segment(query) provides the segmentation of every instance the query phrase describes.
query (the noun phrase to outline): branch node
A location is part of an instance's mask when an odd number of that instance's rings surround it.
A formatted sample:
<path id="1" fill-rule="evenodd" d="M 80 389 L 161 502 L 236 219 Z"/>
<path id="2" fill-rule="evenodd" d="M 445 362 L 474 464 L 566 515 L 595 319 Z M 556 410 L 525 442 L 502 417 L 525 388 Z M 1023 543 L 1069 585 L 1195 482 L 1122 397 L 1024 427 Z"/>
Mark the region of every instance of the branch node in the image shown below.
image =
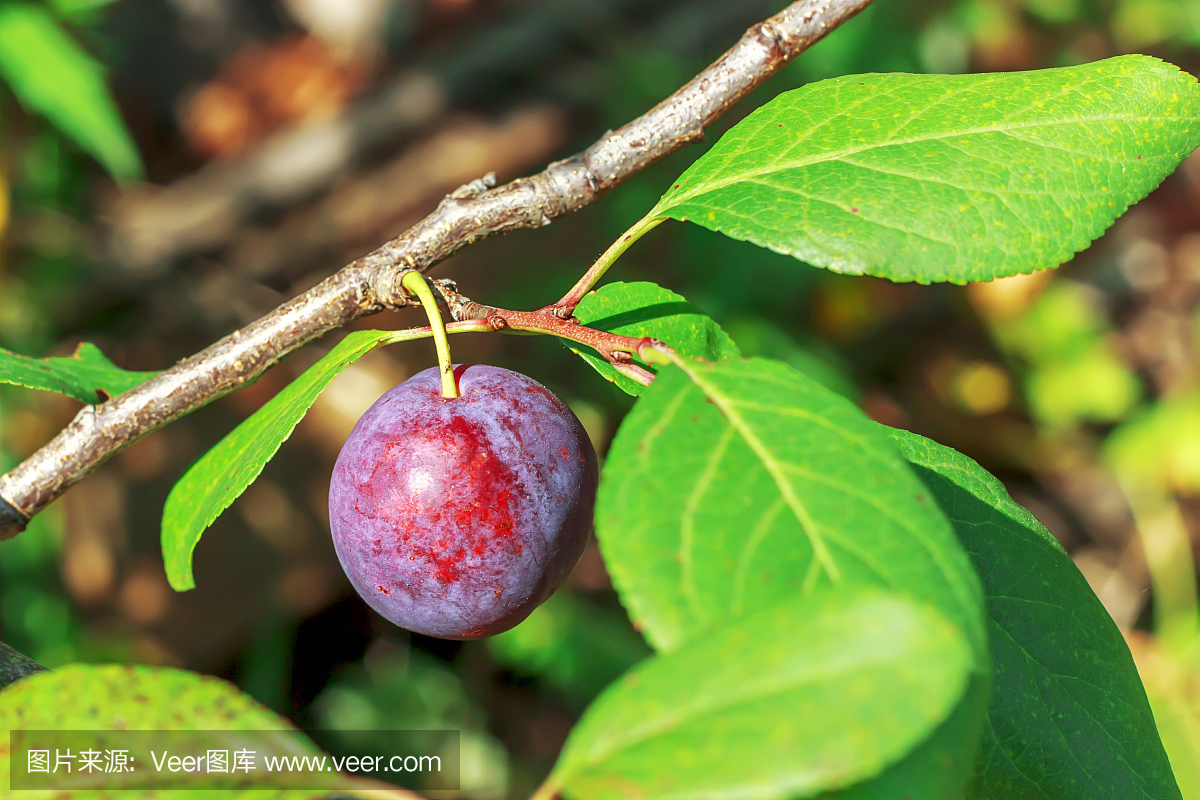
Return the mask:
<path id="1" fill-rule="evenodd" d="M 404 277 L 408 272 L 420 271 L 410 265 L 405 265 L 400 268 L 379 270 L 380 274 L 373 282 L 373 288 L 371 294 L 371 300 L 383 308 L 392 309 L 397 309 L 412 305 L 419 306 L 419 301 L 405 290 L 402 285 Z"/>
<path id="2" fill-rule="evenodd" d="M 509 326 L 507 320 L 500 314 L 494 312 L 489 314 L 486 319 L 490 328 L 494 331 L 499 331 Z"/>
<path id="3" fill-rule="evenodd" d="M 497 186 L 497 174 L 493 171 L 454 190 L 449 196 L 456 199 L 464 199 L 473 197 Z"/>
<path id="4" fill-rule="evenodd" d="M 632 361 L 632 356 L 629 352 L 618 350 L 604 350 L 602 353 L 608 361 L 615 363 L 628 363 Z"/>
<path id="5" fill-rule="evenodd" d="M 675 355 L 675 351 L 660 340 L 650 337 L 644 337 L 639 344 L 637 350 L 639 358 L 647 364 L 662 365 L 667 365 L 671 363 L 671 357 Z"/>
<path id="6" fill-rule="evenodd" d="M 452 320 L 458 322 L 484 320 L 491 314 L 495 312 L 495 308 L 471 300 L 459 292 L 455 281 L 443 278 L 430 281 L 438 291 L 446 305 Z"/>
<path id="7" fill-rule="evenodd" d="M 783 55 L 786 39 L 769 19 L 755 26 L 755 35 L 769 47 L 773 57 L 779 57 Z M 812 11 L 813 17 L 818 12 Z"/>
<path id="8" fill-rule="evenodd" d="M 596 145 L 584 152 L 581 158 L 584 168 L 584 175 L 590 192 L 594 195 L 598 194 L 610 187 L 605 182 L 602 177 L 598 174 L 592 162 L 592 149 L 607 139 L 607 135 L 599 140 Z"/>
<path id="9" fill-rule="evenodd" d="M 451 279 L 440 278 L 429 281 L 445 303 L 453 321 L 462 321 L 462 308 L 471 301 L 459 293 L 457 283 Z"/>

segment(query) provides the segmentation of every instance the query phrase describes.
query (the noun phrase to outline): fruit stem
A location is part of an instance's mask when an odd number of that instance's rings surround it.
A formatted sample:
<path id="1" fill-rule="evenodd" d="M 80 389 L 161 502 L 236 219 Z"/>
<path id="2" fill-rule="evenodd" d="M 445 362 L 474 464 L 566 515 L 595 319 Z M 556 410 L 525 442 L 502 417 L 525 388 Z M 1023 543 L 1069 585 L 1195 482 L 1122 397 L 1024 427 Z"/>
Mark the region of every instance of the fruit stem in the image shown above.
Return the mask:
<path id="1" fill-rule="evenodd" d="M 550 307 L 561 318 L 569 318 L 578 304 L 622 254 L 640 238 L 665 220 L 665 217 L 652 217 L 648 215 L 638 221 L 616 240 L 594 263 L 572 288 L 557 302 Z"/>
<path id="2" fill-rule="evenodd" d="M 401 286 L 408 292 L 416 297 L 426 312 L 432 331 L 439 364 L 442 387 L 442 397 L 450 399 L 459 398 L 460 394 L 454 376 L 446 329 L 432 289 L 423 275 L 415 270 L 410 270 L 402 277 Z"/>

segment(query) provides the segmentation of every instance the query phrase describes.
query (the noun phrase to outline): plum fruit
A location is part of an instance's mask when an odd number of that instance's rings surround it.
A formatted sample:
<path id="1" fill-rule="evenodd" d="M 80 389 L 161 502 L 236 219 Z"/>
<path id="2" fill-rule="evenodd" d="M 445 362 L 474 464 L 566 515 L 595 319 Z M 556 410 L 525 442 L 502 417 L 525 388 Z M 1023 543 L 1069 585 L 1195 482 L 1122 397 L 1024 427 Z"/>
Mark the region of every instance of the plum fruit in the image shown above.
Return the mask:
<path id="1" fill-rule="evenodd" d="M 461 398 L 442 397 L 438 368 L 427 369 L 385 393 L 358 421 L 337 458 L 329 491 L 330 526 L 338 557 L 353 586 L 372 608 L 396 625 L 418 633 L 449 639 L 470 639 L 499 633 L 518 624 L 563 582 L 580 557 L 591 533 L 598 474 L 597 457 L 584 429 L 570 409 L 543 386 L 521 374 L 489 365 L 455 366 Z"/>

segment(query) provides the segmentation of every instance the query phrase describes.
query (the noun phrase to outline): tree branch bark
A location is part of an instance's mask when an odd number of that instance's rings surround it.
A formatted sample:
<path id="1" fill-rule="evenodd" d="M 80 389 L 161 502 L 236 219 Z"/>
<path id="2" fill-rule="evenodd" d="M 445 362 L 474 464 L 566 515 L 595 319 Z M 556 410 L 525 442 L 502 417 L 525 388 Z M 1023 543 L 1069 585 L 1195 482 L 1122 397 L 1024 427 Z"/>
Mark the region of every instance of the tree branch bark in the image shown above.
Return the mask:
<path id="1" fill-rule="evenodd" d="M 4 643 L 0 641 L 0 690 L 20 679 L 36 673 L 46 671 L 43 667 L 31 659 L 13 649 Z"/>
<path id="2" fill-rule="evenodd" d="M 734 47 L 668 99 L 617 131 L 608 133 L 584 152 L 549 166 L 541 173 L 494 188 L 474 184 L 449 195 L 425 220 L 272 312 L 141 385 L 101 405 L 86 407 L 49 443 L 0 479 L 0 540 L 17 534 L 28 520 L 116 452 L 155 429 L 248 383 L 292 350 L 361 316 L 408 304 L 399 279 L 409 269 L 426 271 L 461 248 L 485 237 L 518 229 L 541 227 L 594 201 L 598 196 L 686 144 L 702 140 L 704 129 L 744 96 L 825 35 L 866 7 L 872 0 L 798 0 L 770 19 L 751 27 Z"/>

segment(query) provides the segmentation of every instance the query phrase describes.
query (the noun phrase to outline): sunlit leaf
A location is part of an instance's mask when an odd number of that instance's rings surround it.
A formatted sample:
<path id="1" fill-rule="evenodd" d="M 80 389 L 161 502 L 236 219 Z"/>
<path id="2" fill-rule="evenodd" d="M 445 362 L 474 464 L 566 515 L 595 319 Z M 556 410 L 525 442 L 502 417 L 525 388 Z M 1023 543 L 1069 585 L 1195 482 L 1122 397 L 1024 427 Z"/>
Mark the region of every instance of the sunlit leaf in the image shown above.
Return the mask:
<path id="1" fill-rule="evenodd" d="M 820 795 L 820 800 L 894 800 L 898 798 L 920 798 L 924 800 L 962 800 L 963 792 L 977 758 L 979 741 L 990 684 L 989 676 L 976 674 L 948 717 L 928 739 L 878 776 L 846 788 Z"/>
<path id="2" fill-rule="evenodd" d="M 1151 192 L 1200 142 L 1200 88 L 1195 79 L 1173 66 L 1145 56 L 1124 56 L 1084 65 L 1032 72 L 966 75 L 867 74 L 831 79 L 781 94 L 737 125 L 678 179 L 648 216 L 689 221 L 841 273 L 874 275 L 900 281 L 978 281 L 1058 266 L 1086 247 L 1130 205 Z"/>
<path id="3" fill-rule="evenodd" d="M 0 383 L 7 383 L 64 394 L 88 404 L 101 403 L 154 377 L 158 373 L 127 371 L 112 364 L 94 344 L 80 343 L 72 356 L 36 359 L 16 354 L 0 348 Z"/>
<path id="4" fill-rule="evenodd" d="M 675 369 L 664 370 L 627 417 L 608 455 L 598 506 L 597 533 L 616 588 L 636 623 L 659 650 L 672 652 L 717 627 L 800 594 L 842 591 L 847 585 L 877 586 L 913 595 L 952 614 L 970 637 L 982 637 L 982 603 L 974 575 L 943 516 L 876 427 L 847 401 L 780 363 L 756 359 L 690 365 L 691 377 Z M 927 739 L 881 773 L 821 796 L 830 800 L 880 800 L 909 796 L 933 800 L 957 800 L 974 762 L 989 684 L 990 664 L 978 663 L 970 687 Z M 814 557 L 815 543 L 825 550 L 824 564 Z"/>
<path id="5" fill-rule="evenodd" d="M 0 733 L 6 746 L 0 748 L 0 771 L 5 775 L 6 790 L 10 768 L 9 735 L 12 730 L 45 731 L 97 731 L 96 740 L 121 748 L 120 731 L 196 731 L 195 737 L 186 737 L 202 755 L 209 749 L 232 751 L 245 747 L 246 739 L 238 732 L 255 731 L 253 743 L 256 761 L 268 755 L 319 755 L 321 751 L 296 727 L 222 680 L 176 669 L 125 665 L 94 665 L 74 664 L 24 678 L 0 692 Z M 296 784 L 288 772 L 255 770 L 251 781 L 260 791 L 208 790 L 188 788 L 211 777 L 205 771 L 172 773 L 179 786 L 168 794 L 181 800 L 279 798 L 300 800 L 331 795 L 329 789 L 281 790 L 265 794 L 260 790 Z M 158 773 L 147 765 L 134 764 L 135 769 L 104 777 L 122 786 L 118 795 L 129 800 L 150 800 L 165 793 L 140 787 L 146 780 L 158 780 Z M 74 800 L 99 800 L 113 796 L 113 791 L 71 790 Z M 44 790 L 18 792 L 32 800 L 62 796 L 65 792 Z M 398 790 L 389 794 L 402 800 L 408 794 Z M 77 769 L 74 778 L 90 777 Z"/>
<path id="6" fill-rule="evenodd" d="M 548 782 L 573 800 L 617 800 L 635 796 L 683 800 L 718 798 L 786 799 L 812 797 L 877 775 L 920 743 L 947 715 L 962 694 L 972 670 L 972 648 L 956 625 L 931 609 L 895 596 L 866 591 L 837 590 L 781 603 L 638 665 L 591 706 L 571 735 Z"/>
<path id="7" fill-rule="evenodd" d="M 605 463 L 597 506 L 597 536 L 614 584 L 633 620 L 657 649 L 671 651 L 691 638 L 791 596 L 856 585 L 874 586 L 931 604 L 959 625 L 984 660 L 983 603 L 975 574 L 950 525 L 883 432 L 848 401 L 783 364 L 763 359 L 690 363 L 687 371 L 666 367 L 623 422 Z"/>

